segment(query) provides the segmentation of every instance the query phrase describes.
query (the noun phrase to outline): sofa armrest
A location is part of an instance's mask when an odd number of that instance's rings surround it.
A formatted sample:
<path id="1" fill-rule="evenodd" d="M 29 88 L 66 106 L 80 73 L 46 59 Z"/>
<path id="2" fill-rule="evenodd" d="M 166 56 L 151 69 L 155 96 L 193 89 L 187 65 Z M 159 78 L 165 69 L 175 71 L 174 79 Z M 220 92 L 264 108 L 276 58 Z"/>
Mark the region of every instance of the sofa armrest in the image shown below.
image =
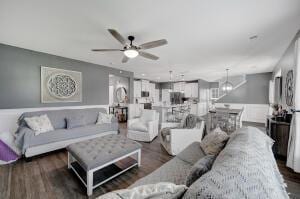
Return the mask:
<path id="1" fill-rule="evenodd" d="M 22 152 L 23 153 L 25 152 L 26 148 L 30 145 L 30 141 L 33 136 L 35 136 L 35 132 L 31 129 L 27 127 L 19 127 L 16 133 L 15 134 L 15 141 L 14 141 L 16 145 Z"/>

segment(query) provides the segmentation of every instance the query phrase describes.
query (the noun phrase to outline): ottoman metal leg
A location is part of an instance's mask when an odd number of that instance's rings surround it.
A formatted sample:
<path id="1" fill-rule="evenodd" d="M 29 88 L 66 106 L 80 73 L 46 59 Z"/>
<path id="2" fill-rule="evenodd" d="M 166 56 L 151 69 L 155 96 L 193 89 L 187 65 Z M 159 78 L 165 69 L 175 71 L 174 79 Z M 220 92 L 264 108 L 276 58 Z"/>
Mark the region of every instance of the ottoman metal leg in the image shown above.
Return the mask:
<path id="1" fill-rule="evenodd" d="M 90 196 L 92 195 L 93 189 L 93 171 L 87 171 L 87 195 Z"/>

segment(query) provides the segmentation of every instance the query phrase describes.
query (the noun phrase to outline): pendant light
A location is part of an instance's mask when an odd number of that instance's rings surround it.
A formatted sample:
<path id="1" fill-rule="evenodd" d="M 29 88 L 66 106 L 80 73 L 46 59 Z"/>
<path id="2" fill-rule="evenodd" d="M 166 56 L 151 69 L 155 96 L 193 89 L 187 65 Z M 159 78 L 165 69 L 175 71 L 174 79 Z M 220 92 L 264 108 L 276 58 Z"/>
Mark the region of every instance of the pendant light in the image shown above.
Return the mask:
<path id="1" fill-rule="evenodd" d="M 172 71 L 169 71 L 170 75 L 169 80 L 169 92 L 172 92 L 173 91 L 172 86 L 173 88 L 172 83 Z"/>
<path id="2" fill-rule="evenodd" d="M 231 91 L 233 88 L 233 84 L 232 83 L 228 81 L 228 73 L 229 69 L 226 69 L 227 74 L 226 79 L 226 80 L 222 86 L 222 90 L 227 93 Z"/>

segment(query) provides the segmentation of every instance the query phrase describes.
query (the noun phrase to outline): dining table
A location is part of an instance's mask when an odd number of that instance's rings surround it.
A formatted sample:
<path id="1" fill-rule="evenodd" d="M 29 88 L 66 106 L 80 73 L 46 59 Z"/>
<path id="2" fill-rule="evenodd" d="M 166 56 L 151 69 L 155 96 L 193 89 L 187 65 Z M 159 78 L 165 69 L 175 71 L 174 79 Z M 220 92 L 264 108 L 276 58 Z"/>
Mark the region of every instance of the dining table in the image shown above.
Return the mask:
<path id="1" fill-rule="evenodd" d="M 225 128 L 227 132 L 236 130 L 237 126 L 237 120 L 241 113 L 242 113 L 243 109 L 231 108 L 216 107 L 216 108 L 209 110 L 210 116 L 210 129 L 212 129 L 216 127 L 216 126 L 221 124 L 219 122 L 219 118 L 222 118 L 222 122 L 225 122 Z M 233 121 L 233 126 L 232 128 L 232 124 L 229 122 L 232 121 Z"/>

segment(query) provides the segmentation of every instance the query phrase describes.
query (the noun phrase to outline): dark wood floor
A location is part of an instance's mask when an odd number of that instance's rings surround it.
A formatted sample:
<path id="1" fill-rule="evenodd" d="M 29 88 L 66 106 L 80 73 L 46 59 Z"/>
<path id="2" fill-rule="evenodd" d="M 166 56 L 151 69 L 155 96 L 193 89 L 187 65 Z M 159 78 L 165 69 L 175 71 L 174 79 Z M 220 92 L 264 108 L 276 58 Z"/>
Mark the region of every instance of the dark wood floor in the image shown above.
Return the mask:
<path id="1" fill-rule="evenodd" d="M 33 158 L 32 162 L 25 162 L 24 160 L 20 160 L 16 163 L 4 166 L 0 166 L 0 199 L 10 198 L 13 199 L 19 199 L 30 198 L 34 199 L 41 198 L 45 199 L 72 198 L 87 198 L 86 194 L 86 190 L 74 173 L 67 169 L 67 157 L 65 149 Z M 165 151 L 160 145 L 158 139 L 156 139 L 150 143 L 143 143 L 142 154 L 142 166 L 139 168 L 134 168 L 128 171 L 116 178 L 94 190 L 93 195 L 89 198 L 95 198 L 98 196 L 110 191 L 127 187 L 138 179 L 150 173 L 172 158 Z M 279 168 L 291 190 L 297 195 L 297 189 L 300 193 L 300 175 L 293 172 L 290 169 L 286 168 L 283 161 L 278 161 Z M 121 126 L 121 134 L 126 134 L 126 127 L 123 123 Z"/>

